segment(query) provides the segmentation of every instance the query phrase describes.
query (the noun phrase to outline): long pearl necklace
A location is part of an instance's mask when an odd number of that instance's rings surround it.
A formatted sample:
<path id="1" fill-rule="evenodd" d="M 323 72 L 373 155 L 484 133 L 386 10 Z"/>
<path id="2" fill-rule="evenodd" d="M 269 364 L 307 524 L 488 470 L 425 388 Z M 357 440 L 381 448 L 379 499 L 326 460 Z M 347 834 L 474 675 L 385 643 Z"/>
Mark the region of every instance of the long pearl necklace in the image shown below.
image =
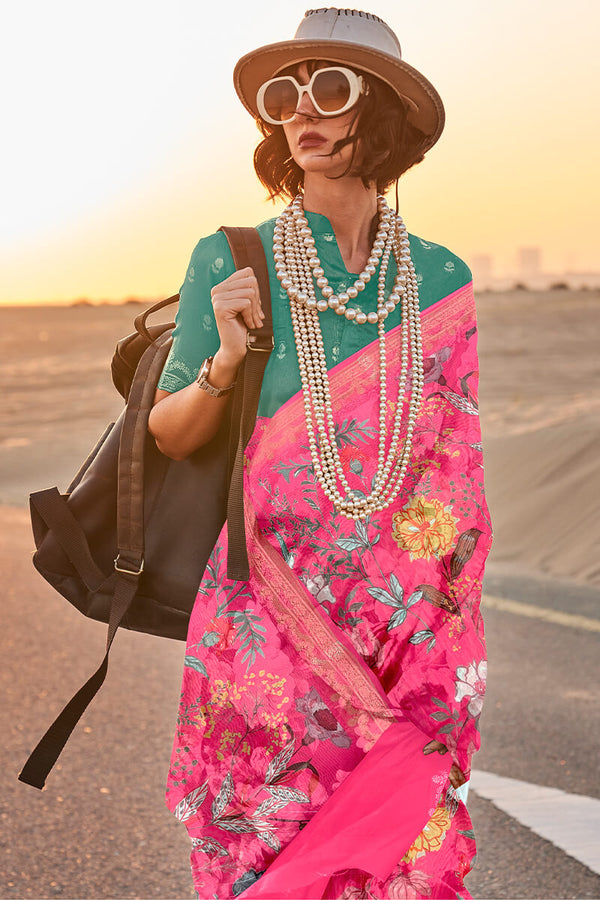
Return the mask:
<path id="1" fill-rule="evenodd" d="M 366 266 L 352 286 L 336 295 L 329 284 L 318 257 L 310 227 L 304 214 L 302 195 L 298 195 L 276 221 L 273 248 L 277 275 L 290 300 L 290 307 L 302 385 L 309 446 L 315 475 L 324 492 L 339 513 L 353 519 L 363 519 L 389 506 L 398 494 L 409 463 L 416 419 L 421 403 L 423 384 L 423 365 L 418 294 L 415 272 L 410 256 L 408 236 L 402 218 L 391 212 L 383 196 L 378 197 L 379 225 L 373 248 Z M 370 495 L 351 489 L 341 464 L 330 392 L 329 379 L 319 317 L 329 308 L 358 324 L 377 324 L 378 333 L 380 386 L 378 460 Z M 385 337 L 385 320 L 400 302 L 402 311 L 401 338 L 401 369 L 395 413 L 389 443 L 386 426 L 387 402 L 387 371 Z M 376 272 L 379 264 L 377 311 L 366 312 L 347 305 L 349 301 L 356 298 Z M 403 446 L 399 448 L 400 432 L 409 368 L 409 356 L 412 383 Z M 391 253 L 396 257 L 398 270 L 393 289 L 385 300 L 385 282 Z M 315 283 L 322 296 L 317 300 Z"/>

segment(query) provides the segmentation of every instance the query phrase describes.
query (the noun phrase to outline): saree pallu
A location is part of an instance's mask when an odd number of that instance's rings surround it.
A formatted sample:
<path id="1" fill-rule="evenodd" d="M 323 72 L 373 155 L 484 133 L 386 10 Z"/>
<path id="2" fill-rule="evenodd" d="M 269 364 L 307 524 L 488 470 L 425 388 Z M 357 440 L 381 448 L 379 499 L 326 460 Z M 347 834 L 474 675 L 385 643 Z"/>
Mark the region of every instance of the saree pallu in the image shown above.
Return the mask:
<path id="1" fill-rule="evenodd" d="M 476 847 L 468 812 L 448 781 L 453 761 L 468 775 L 472 753 L 477 749 L 486 670 L 483 626 L 479 611 L 483 567 L 492 538 L 485 498 L 477 401 L 476 323 L 471 284 L 467 285 L 421 313 L 425 369 L 424 397 L 415 428 L 411 463 L 394 504 L 367 519 L 355 521 L 338 515 L 315 481 L 308 445 L 302 394 L 294 395 L 271 419 L 259 419 L 246 455 L 245 495 L 250 581 L 230 582 L 226 574 L 227 535 L 222 533 L 204 574 L 190 623 L 179 712 L 167 791 L 167 805 L 190 832 L 193 880 L 199 897 L 344 898 L 469 897 L 462 880 L 472 865 Z M 377 342 L 329 370 L 337 441 L 352 490 L 369 493 L 376 463 L 379 390 Z M 400 368 L 400 327 L 387 335 L 388 425 L 393 421 Z M 423 754 L 425 744 L 438 739 L 449 752 Z"/>

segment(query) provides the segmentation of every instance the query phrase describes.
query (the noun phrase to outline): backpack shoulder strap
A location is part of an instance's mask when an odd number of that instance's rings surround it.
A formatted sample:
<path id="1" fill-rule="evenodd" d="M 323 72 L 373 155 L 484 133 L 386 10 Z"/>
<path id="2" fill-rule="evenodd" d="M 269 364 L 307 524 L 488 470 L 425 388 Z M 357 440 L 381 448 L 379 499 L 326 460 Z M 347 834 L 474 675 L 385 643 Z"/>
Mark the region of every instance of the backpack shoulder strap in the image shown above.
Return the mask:
<path id="1" fill-rule="evenodd" d="M 229 243 L 236 270 L 251 266 L 258 282 L 261 303 L 265 318 L 261 328 L 250 331 L 248 337 L 248 348 L 259 348 L 265 351 L 272 349 L 273 337 L 271 298 L 267 261 L 262 242 L 256 228 L 250 227 L 238 227 L 222 226 L 219 230 L 223 231 Z"/>
<path id="2" fill-rule="evenodd" d="M 230 457 L 233 461 L 227 508 L 228 552 L 227 574 L 229 579 L 245 581 L 249 579 L 249 566 L 245 533 L 243 483 L 243 454 L 255 426 L 261 387 L 266 366 L 274 345 L 270 286 L 266 257 L 258 232 L 255 228 L 236 228 L 222 227 L 230 245 L 236 269 L 252 266 L 258 282 L 261 304 L 265 317 L 261 328 L 249 331 L 247 338 L 248 352 L 238 374 L 238 384 L 234 393 L 231 417 Z"/>
<path id="3" fill-rule="evenodd" d="M 108 668 L 109 654 L 117 629 L 126 614 L 137 591 L 144 560 L 143 505 L 143 447 L 156 382 L 162 370 L 171 341 L 171 334 L 164 334 L 147 349 L 137 369 L 122 424 L 118 468 L 118 492 L 117 527 L 118 555 L 115 561 L 114 592 L 110 609 L 105 654 L 100 666 L 68 703 L 37 744 L 17 777 L 23 782 L 43 790 L 46 778 L 79 720 L 105 680 Z M 79 575 L 94 591 L 104 578 L 93 561 L 85 535 L 61 496 L 55 491 L 47 491 L 40 498 L 36 494 L 36 508 L 50 527 Z"/>

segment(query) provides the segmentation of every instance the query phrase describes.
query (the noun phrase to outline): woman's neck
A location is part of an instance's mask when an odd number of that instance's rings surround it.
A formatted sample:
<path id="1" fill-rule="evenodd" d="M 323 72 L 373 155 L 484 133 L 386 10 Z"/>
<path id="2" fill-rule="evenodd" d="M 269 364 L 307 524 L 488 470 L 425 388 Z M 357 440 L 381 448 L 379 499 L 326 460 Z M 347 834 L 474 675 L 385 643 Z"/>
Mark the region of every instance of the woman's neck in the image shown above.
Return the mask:
<path id="1" fill-rule="evenodd" d="M 311 173 L 306 173 L 304 189 L 304 206 L 305 210 L 322 214 L 328 218 L 333 228 L 338 246 L 346 268 L 351 272 L 361 272 L 372 250 L 372 222 L 377 213 L 377 195 L 375 186 L 365 188 L 360 178 L 343 178 L 334 180 L 322 177 L 310 177 Z"/>

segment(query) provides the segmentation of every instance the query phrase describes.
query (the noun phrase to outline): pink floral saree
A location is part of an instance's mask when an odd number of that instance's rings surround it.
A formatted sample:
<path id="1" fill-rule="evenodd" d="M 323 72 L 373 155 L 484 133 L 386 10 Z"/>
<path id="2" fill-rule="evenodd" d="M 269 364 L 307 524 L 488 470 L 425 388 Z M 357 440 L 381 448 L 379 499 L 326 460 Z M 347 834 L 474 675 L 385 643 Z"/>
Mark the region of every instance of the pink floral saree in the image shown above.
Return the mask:
<path id="1" fill-rule="evenodd" d="M 453 761 L 468 775 L 472 753 L 478 748 L 486 662 L 479 603 L 484 562 L 492 535 L 485 501 L 477 399 L 476 325 L 471 285 L 467 285 L 422 312 L 426 384 L 414 439 L 412 463 L 394 505 L 360 522 L 337 516 L 313 477 L 301 394 L 294 395 L 271 419 L 260 419 L 247 452 L 245 491 L 250 581 L 229 583 L 226 576 L 227 535 L 222 533 L 204 575 L 190 623 L 179 714 L 167 790 L 167 804 L 191 834 L 193 879 L 199 897 L 322 898 L 441 898 L 470 896 L 462 883 L 476 852 L 468 811 L 449 783 L 448 773 Z M 329 371 L 339 444 L 352 489 L 369 492 L 376 442 L 370 422 L 378 422 L 378 352 L 376 342 Z M 399 377 L 400 328 L 388 334 L 388 385 Z M 423 754 L 424 745 L 438 739 L 450 752 Z"/>

